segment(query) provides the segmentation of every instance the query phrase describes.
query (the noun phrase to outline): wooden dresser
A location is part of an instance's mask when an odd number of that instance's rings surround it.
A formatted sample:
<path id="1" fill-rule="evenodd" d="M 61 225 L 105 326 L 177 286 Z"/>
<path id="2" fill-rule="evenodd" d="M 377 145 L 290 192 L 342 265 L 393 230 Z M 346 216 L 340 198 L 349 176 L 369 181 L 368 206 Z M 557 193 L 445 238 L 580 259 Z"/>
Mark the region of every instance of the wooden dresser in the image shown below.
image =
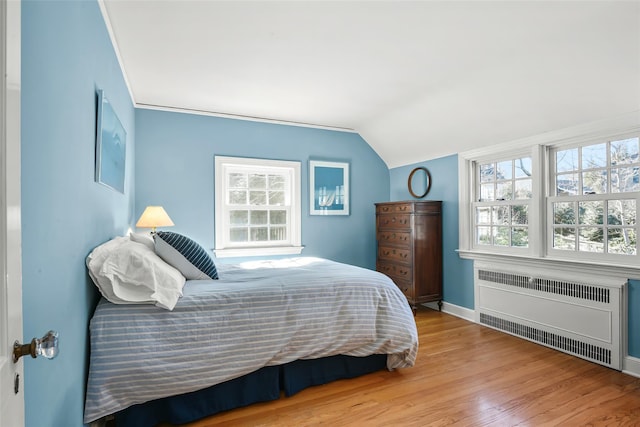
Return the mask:
<path id="1" fill-rule="evenodd" d="M 440 310 L 442 305 L 442 201 L 402 201 L 394 202 L 376 203 L 376 231 L 378 247 L 376 265 L 376 270 L 389 276 L 403 292 L 415 311 L 417 304 L 434 301 L 438 301 Z"/>

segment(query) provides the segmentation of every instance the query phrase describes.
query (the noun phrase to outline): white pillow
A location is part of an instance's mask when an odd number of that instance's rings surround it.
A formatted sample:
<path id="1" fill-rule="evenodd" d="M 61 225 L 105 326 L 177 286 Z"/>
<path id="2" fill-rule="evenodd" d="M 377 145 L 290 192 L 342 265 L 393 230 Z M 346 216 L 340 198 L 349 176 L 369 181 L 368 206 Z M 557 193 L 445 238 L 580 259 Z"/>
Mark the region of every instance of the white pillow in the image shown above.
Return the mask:
<path id="1" fill-rule="evenodd" d="M 150 249 L 146 245 L 134 242 L 125 237 L 118 237 L 95 248 L 87 258 L 86 263 L 91 277 L 103 296 L 114 304 L 152 304 L 172 311 L 181 295 L 186 280 L 180 272 L 166 263 Z"/>
<path id="2" fill-rule="evenodd" d="M 154 241 L 150 233 L 131 233 L 129 237 L 132 241 L 146 245 L 146 246 L 155 251 L 155 246 Z"/>

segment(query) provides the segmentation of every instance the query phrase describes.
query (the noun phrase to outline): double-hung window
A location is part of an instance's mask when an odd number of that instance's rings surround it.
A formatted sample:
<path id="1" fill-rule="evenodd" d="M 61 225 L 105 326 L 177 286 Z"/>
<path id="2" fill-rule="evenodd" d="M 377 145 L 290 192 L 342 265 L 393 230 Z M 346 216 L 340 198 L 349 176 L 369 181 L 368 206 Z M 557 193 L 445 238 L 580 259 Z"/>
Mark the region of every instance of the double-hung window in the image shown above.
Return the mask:
<path id="1" fill-rule="evenodd" d="M 474 187 L 473 218 L 474 248 L 529 248 L 529 213 L 531 209 L 532 191 L 533 186 L 532 175 L 532 157 L 527 155 L 498 160 L 494 159 L 474 162 L 475 188 Z"/>
<path id="2" fill-rule="evenodd" d="M 640 208 L 640 129 L 637 123 L 619 133 L 596 129 L 589 133 L 572 135 L 569 131 L 562 132 L 557 139 L 547 135 L 460 154 L 460 252 L 463 257 L 476 258 L 494 254 L 502 256 L 520 256 L 561 261 L 637 267 L 640 263 L 640 254 L 638 243 Z"/>
<path id="3" fill-rule="evenodd" d="M 548 242 L 549 252 L 560 256 L 574 254 L 578 256 L 592 258 L 596 256 L 604 259 L 614 255 L 634 256 L 638 254 L 638 201 L 640 193 L 639 171 L 640 167 L 640 145 L 638 136 L 632 136 L 606 140 L 592 141 L 575 146 L 553 148 L 550 153 L 550 187 L 547 207 L 548 229 L 551 237 Z"/>
<path id="4" fill-rule="evenodd" d="M 290 254 L 298 254 L 302 250 L 301 241 L 300 162 L 215 156 L 215 201 L 216 256 L 240 256 Z"/>

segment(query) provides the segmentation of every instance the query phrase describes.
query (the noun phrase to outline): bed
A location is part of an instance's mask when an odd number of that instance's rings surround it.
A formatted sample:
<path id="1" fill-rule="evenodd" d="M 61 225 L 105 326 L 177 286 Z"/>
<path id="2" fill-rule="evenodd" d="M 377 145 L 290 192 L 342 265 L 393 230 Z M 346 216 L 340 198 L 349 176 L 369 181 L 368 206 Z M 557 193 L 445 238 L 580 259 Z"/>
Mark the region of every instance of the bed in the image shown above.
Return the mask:
<path id="1" fill-rule="evenodd" d="M 219 280 L 187 280 L 172 311 L 150 304 L 115 304 L 101 298 L 90 323 L 91 354 L 84 415 L 85 424 L 115 413 L 117 426 L 153 426 L 160 422 L 184 423 L 221 411 L 255 402 L 279 398 L 281 390 L 290 395 L 308 386 L 355 376 L 385 367 L 390 370 L 413 366 L 418 350 L 417 332 L 412 312 L 403 294 L 388 277 L 375 271 L 317 258 L 297 258 L 217 266 Z"/>

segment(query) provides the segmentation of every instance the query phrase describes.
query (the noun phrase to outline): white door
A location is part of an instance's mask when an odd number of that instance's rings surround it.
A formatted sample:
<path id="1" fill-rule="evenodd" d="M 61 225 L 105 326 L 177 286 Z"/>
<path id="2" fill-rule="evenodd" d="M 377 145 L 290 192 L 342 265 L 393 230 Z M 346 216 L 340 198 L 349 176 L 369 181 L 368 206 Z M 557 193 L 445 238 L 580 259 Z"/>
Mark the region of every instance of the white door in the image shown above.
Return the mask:
<path id="1" fill-rule="evenodd" d="M 13 364 L 12 356 L 13 342 L 22 339 L 22 295 L 21 272 L 21 212 L 20 189 L 20 15 L 20 1 L 10 0 L 0 0 L 0 75 L 4 77 L 0 85 L 0 427 L 17 427 L 24 426 L 23 358 Z"/>

